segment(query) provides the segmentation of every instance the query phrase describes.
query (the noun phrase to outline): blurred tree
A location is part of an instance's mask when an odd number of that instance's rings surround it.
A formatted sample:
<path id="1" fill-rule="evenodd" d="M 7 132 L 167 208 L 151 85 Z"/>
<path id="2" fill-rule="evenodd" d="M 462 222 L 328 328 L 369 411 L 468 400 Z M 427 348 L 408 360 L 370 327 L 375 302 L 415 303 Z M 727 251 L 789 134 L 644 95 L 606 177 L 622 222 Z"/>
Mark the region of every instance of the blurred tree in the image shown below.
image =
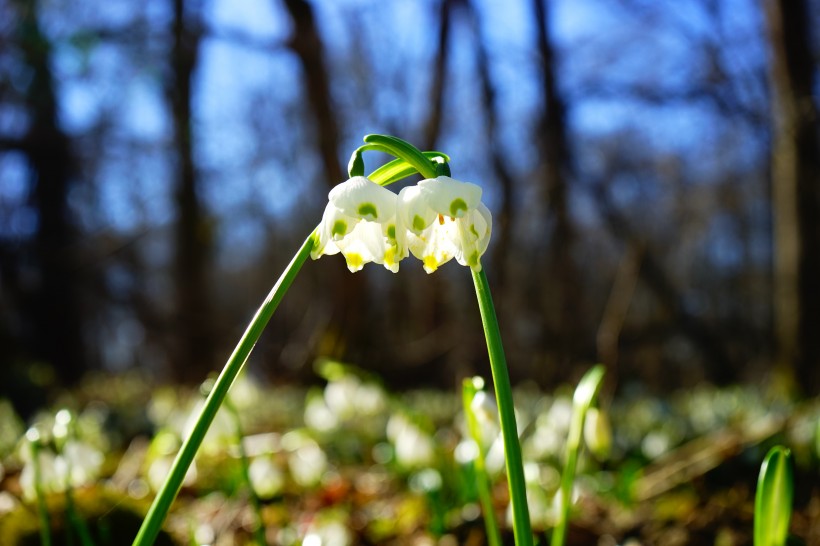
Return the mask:
<path id="1" fill-rule="evenodd" d="M 580 313 L 582 292 L 578 282 L 578 272 L 573 256 L 576 235 L 569 207 L 570 158 L 568 142 L 566 114 L 567 108 L 558 83 L 557 55 L 550 36 L 551 22 L 551 12 L 555 3 L 548 0 L 532 0 L 537 32 L 536 45 L 541 68 L 541 90 L 542 110 L 537 126 L 534 141 L 542 159 L 538 174 L 542 181 L 546 207 L 546 262 L 542 265 L 548 276 L 536 279 L 541 285 L 543 311 L 549 328 L 554 335 L 544 338 L 550 341 L 550 350 L 555 351 L 559 363 L 567 364 L 581 356 L 586 351 L 582 337 L 584 317 Z"/>
<path id="2" fill-rule="evenodd" d="M 212 261 L 214 225 L 201 203 L 201 189 L 194 158 L 192 127 L 193 112 L 192 101 L 193 81 L 198 58 L 201 39 L 200 24 L 187 22 L 188 17 L 200 17 L 201 5 L 183 0 L 173 0 L 173 17 L 171 21 L 172 49 L 170 53 L 171 69 L 166 84 L 166 92 L 170 103 L 174 132 L 175 172 L 175 188 L 174 195 L 177 211 L 174 277 L 176 300 L 175 321 L 175 346 L 172 352 L 171 365 L 173 375 L 178 381 L 195 382 L 202 380 L 202 371 L 212 369 L 218 362 L 213 326 L 214 320 L 208 278 Z"/>
<path id="3" fill-rule="evenodd" d="M 775 255 L 774 260 L 774 308 L 778 364 L 787 369 L 794 367 L 798 384 L 807 395 L 820 393 L 820 339 L 817 329 L 820 324 L 820 142 L 818 134 L 818 111 L 813 94 L 817 71 L 810 32 L 811 14 L 806 0 L 763 0 L 771 43 L 770 80 L 772 99 L 772 148 L 771 165 Z"/>
<path id="4" fill-rule="evenodd" d="M 486 262 L 515 376 L 553 383 L 573 376 L 573 367 L 597 352 L 632 377 L 666 389 L 706 379 L 719 383 L 753 376 L 770 365 L 772 306 L 776 303 L 782 363 L 799 362 L 798 377 L 807 390 L 818 370 L 812 325 L 817 322 L 817 178 L 816 105 L 810 92 L 814 50 L 807 29 L 791 20 L 812 19 L 808 0 L 794 4 L 706 0 L 670 4 L 640 0 L 530 1 L 499 4 L 461 0 L 404 4 L 253 0 L 247 3 L 153 0 L 124 7 L 101 0 L 73 4 L 17 1 L 0 4 L 11 16 L 0 25 L 0 308 L 2 358 L 22 346 L 39 359 L 83 362 L 98 349 L 109 366 L 143 365 L 161 371 L 168 361 L 176 378 L 197 382 L 233 340 L 277 268 L 318 220 L 327 190 L 345 178 L 344 161 L 364 132 L 388 132 L 453 154 L 459 177 L 480 182 L 495 216 L 495 237 Z M 306 268 L 257 353 L 299 379 L 312 378 L 309 365 L 317 352 L 370 367 L 397 385 L 445 384 L 478 369 L 484 357 L 469 284 L 454 264 L 429 277 L 409 262 L 396 277 L 374 267 L 350 276 L 341 258 Z M 772 298 L 771 248 L 776 248 L 778 295 Z M 773 31 L 759 32 L 765 4 Z M 79 248 L 89 250 L 78 268 Z M 772 246 L 772 219 L 779 224 Z M 765 185 L 771 165 L 773 188 Z"/>
<path id="5" fill-rule="evenodd" d="M 494 237 L 496 241 L 492 259 L 492 268 L 495 280 L 502 290 L 506 290 L 508 261 L 513 241 L 512 237 L 511 220 L 514 214 L 514 185 L 513 174 L 504 157 L 503 137 L 500 133 L 498 118 L 499 107 L 496 86 L 493 82 L 490 73 L 490 61 L 486 37 L 482 32 L 480 12 L 472 0 L 464 0 L 475 44 L 476 63 L 478 67 L 481 103 L 486 120 L 484 126 L 491 156 L 491 165 L 500 187 L 498 209 L 494 217 Z"/>
<path id="6" fill-rule="evenodd" d="M 316 145 L 323 171 L 323 177 L 328 190 L 348 178 L 339 160 L 339 124 L 333 103 L 327 67 L 325 61 L 322 41 L 316 23 L 312 6 L 306 0 L 284 0 L 284 4 L 293 24 L 293 31 L 287 44 L 300 62 L 308 104 L 312 110 Z M 330 292 L 334 301 L 333 322 L 327 332 L 323 345 L 326 349 L 326 355 L 337 358 L 354 357 L 348 350 L 366 346 L 369 338 L 366 323 L 368 293 L 365 289 L 365 279 L 363 275 L 350 275 L 340 269 L 331 281 L 333 288 Z"/>
<path id="7" fill-rule="evenodd" d="M 86 313 L 81 301 L 81 285 L 76 257 L 78 239 L 76 226 L 69 203 L 69 193 L 76 180 L 69 140 L 59 124 L 57 87 L 53 73 L 52 43 L 42 30 L 38 17 L 40 4 L 35 0 L 18 0 L 12 3 L 17 27 L 15 46 L 19 54 L 16 70 L 23 74 L 18 80 L 27 82 L 22 90 L 24 107 L 29 121 L 28 129 L 21 139 L 4 139 L 4 148 L 15 148 L 25 154 L 28 169 L 30 205 L 36 213 L 37 221 L 33 241 L 22 240 L 15 248 L 5 251 L 3 258 L 14 262 L 5 266 L 4 279 L 8 281 L 19 280 L 12 288 L 18 291 L 18 313 L 25 349 L 24 358 L 42 361 L 54 367 L 59 381 L 64 385 L 74 384 L 90 366 L 82 339 Z M 25 281 L 19 276 L 21 267 L 28 269 Z"/>

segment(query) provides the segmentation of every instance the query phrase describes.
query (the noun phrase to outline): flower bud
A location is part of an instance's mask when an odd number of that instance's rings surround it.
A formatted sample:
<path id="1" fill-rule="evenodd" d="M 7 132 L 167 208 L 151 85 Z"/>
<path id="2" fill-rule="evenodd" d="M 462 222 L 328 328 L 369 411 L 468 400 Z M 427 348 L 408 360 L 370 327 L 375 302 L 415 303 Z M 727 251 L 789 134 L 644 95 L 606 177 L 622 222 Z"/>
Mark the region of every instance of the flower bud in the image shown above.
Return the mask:
<path id="1" fill-rule="evenodd" d="M 584 436 L 585 442 L 595 458 L 599 460 L 604 460 L 609 456 L 612 442 L 612 436 L 610 424 L 606 413 L 599 409 L 593 407 L 588 409 L 584 425 Z"/>

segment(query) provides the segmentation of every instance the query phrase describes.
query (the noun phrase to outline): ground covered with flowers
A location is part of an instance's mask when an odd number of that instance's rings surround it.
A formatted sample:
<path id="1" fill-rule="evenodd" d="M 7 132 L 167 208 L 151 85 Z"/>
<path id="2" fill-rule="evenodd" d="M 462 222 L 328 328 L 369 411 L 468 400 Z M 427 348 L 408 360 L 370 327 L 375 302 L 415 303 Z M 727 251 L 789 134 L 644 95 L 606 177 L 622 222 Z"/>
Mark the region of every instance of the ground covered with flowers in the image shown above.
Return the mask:
<path id="1" fill-rule="evenodd" d="M 486 544 L 475 483 L 475 443 L 467 439 L 460 393 L 435 391 L 388 392 L 377 379 L 337 362 L 321 362 L 316 368 L 324 383 L 311 388 L 265 387 L 244 376 L 233 387 L 229 403 L 220 410 L 156 544 L 250 544 L 261 535 L 254 530 L 260 519 L 266 543 L 340 546 L 356 544 Z M 796 544 L 820 544 L 820 428 L 820 399 L 799 402 L 771 397 L 751 386 L 716 389 L 707 386 L 658 398 L 628 387 L 601 403 L 612 424 L 611 450 L 596 457 L 585 450 L 579 463 L 568 544 L 709 544 L 730 545 L 751 544 L 754 491 L 759 466 L 768 448 L 778 442 L 791 448 L 796 462 L 795 514 L 790 528 Z M 182 438 L 203 401 L 202 392 L 170 386 L 158 387 L 136 375 L 91 378 L 79 390 L 64 394 L 25 423 L 10 403 L 0 400 L 0 545 L 40 544 L 35 486 L 39 483 L 48 508 L 53 544 L 84 544 L 77 535 L 78 521 L 94 544 L 130 544 L 154 493 L 165 478 Z M 551 529 L 571 409 L 572 385 L 549 393 L 524 384 L 515 393 L 532 522 L 540 537 Z M 503 525 L 505 542 L 512 544 L 502 446 L 492 411 L 479 412 L 497 519 Z M 39 472 L 32 463 L 32 433 L 38 441 Z"/>

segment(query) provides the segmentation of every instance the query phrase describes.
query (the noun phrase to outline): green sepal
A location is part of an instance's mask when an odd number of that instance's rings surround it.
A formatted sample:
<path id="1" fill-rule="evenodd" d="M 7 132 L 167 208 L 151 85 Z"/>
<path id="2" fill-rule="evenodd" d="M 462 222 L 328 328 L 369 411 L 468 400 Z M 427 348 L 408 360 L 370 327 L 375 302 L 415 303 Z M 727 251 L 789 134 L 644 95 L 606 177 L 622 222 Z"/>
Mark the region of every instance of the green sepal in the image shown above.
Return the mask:
<path id="1" fill-rule="evenodd" d="M 402 158 L 398 158 L 383 165 L 372 172 L 367 178 L 378 184 L 385 186 L 403 179 L 417 173 L 417 169 Z M 441 152 L 435 151 L 424 151 L 423 155 L 433 161 L 437 158 L 439 158 L 446 162 L 449 161 L 449 156 Z"/>
<path id="2" fill-rule="evenodd" d="M 350 178 L 358 176 L 364 176 L 365 167 L 364 162 L 362 155 L 363 151 L 361 147 L 353 152 L 349 161 L 348 166 L 348 173 Z"/>
<path id="3" fill-rule="evenodd" d="M 770 449 L 762 464 L 759 475 L 755 500 L 754 529 L 754 546 L 785 546 L 788 535 L 789 523 L 791 518 L 794 487 L 793 480 L 793 470 L 790 450 L 779 444 Z"/>
<path id="4" fill-rule="evenodd" d="M 425 156 L 420 150 L 411 144 L 401 139 L 392 136 L 376 134 L 365 135 L 363 141 L 368 144 L 379 146 L 392 155 L 398 158 L 401 158 L 411 165 L 425 178 L 434 178 L 436 174 L 435 166 L 432 161 Z"/>
<path id="5" fill-rule="evenodd" d="M 451 172 L 448 160 L 446 161 L 437 161 L 435 158 L 434 161 L 436 169 L 436 176 L 444 176 L 451 177 Z"/>

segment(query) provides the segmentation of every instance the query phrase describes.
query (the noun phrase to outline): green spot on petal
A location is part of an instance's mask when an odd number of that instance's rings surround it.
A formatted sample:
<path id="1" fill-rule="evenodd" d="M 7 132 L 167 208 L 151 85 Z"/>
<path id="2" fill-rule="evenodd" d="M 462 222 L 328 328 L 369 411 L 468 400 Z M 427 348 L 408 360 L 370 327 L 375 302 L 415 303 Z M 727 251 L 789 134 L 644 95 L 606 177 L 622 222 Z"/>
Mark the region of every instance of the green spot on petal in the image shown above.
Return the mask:
<path id="1" fill-rule="evenodd" d="M 475 226 L 475 224 L 471 224 L 470 227 L 470 232 L 477 238 L 479 238 L 479 234 L 476 229 Z"/>
<path id="2" fill-rule="evenodd" d="M 468 259 L 468 263 L 471 267 L 475 267 L 479 265 L 479 255 L 477 251 L 471 254 Z"/>
<path id="3" fill-rule="evenodd" d="M 416 231 L 420 231 L 424 230 L 426 226 L 425 225 L 424 219 L 420 216 L 419 215 L 415 215 L 413 219 L 413 227 Z"/>
<path id="4" fill-rule="evenodd" d="M 388 238 L 392 240 L 395 240 L 396 236 L 396 229 L 395 225 L 390 225 L 388 226 L 387 231 Z"/>
<path id="5" fill-rule="evenodd" d="M 378 218 L 378 214 L 376 206 L 372 203 L 362 203 L 358 209 L 358 214 L 363 218 L 370 220 L 375 220 Z"/>
<path id="6" fill-rule="evenodd" d="M 344 236 L 347 232 L 347 223 L 343 220 L 337 220 L 333 225 L 331 232 L 333 236 Z"/>
<path id="7" fill-rule="evenodd" d="M 450 209 L 450 215 L 453 217 L 460 218 L 467 210 L 467 205 L 465 201 L 461 198 L 457 198 L 451 202 Z"/>

